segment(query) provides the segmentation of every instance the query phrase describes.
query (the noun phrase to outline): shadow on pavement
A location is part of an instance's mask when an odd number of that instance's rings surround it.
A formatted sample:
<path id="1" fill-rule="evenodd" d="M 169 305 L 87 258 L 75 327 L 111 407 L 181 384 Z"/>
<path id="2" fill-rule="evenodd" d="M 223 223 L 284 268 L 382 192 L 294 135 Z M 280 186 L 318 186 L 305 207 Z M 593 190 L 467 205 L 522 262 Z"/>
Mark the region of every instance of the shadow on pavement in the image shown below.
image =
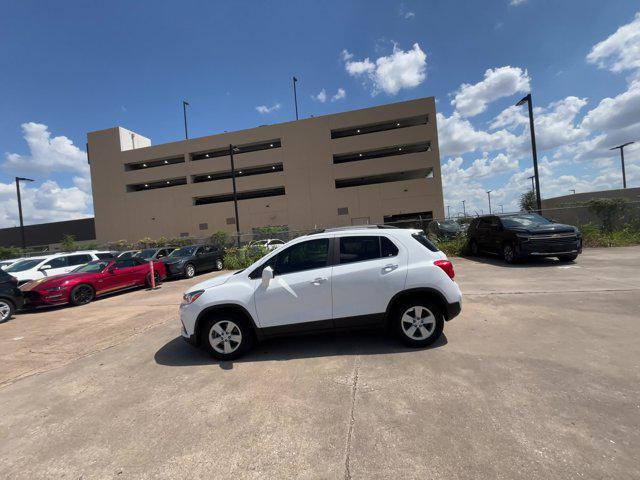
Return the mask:
<path id="1" fill-rule="evenodd" d="M 508 263 L 502 259 L 494 256 L 463 256 L 464 259 L 471 262 L 484 264 L 508 268 L 535 268 L 554 267 L 566 265 L 572 265 L 576 262 L 562 262 L 553 257 L 549 258 L 545 257 L 531 257 L 513 264 Z"/>
<path id="2" fill-rule="evenodd" d="M 369 355 L 401 353 L 413 351 L 417 349 L 405 347 L 401 343 L 384 331 L 351 331 L 279 338 L 266 340 L 260 343 L 250 352 L 242 358 L 232 361 L 219 361 L 213 358 L 206 352 L 185 342 L 181 337 L 177 337 L 168 342 L 159 349 L 154 356 L 156 363 L 167 366 L 191 366 L 217 364 L 223 369 L 233 369 L 233 363 L 268 361 L 283 361 L 295 359 L 348 355 Z M 439 339 L 432 345 L 423 350 L 438 348 L 447 344 L 447 339 L 444 332 Z"/>

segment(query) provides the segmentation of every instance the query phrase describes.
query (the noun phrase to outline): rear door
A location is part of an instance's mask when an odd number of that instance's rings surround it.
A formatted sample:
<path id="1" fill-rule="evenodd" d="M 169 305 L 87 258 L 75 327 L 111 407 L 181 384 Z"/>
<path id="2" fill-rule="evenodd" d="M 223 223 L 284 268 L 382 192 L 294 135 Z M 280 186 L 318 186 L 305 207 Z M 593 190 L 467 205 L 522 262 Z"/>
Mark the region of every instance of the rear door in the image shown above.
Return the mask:
<path id="1" fill-rule="evenodd" d="M 50 266 L 50 268 L 42 271 L 47 276 L 52 276 L 67 273 L 70 271 L 68 263 L 68 256 L 59 256 L 51 259 L 44 263 L 43 266 L 48 265 Z"/>
<path id="2" fill-rule="evenodd" d="M 336 238 L 336 243 L 339 248 L 337 262 L 332 269 L 332 293 L 334 322 L 337 327 L 362 325 L 382 321 L 382 316 L 393 296 L 404 289 L 407 272 L 408 253 L 400 243 L 382 235 L 351 235 Z"/>
<path id="3" fill-rule="evenodd" d="M 492 250 L 491 246 L 490 235 L 490 223 L 488 219 L 484 218 L 479 218 L 476 233 L 477 243 L 480 248 L 484 250 Z"/>
<path id="4" fill-rule="evenodd" d="M 76 254 L 72 255 L 66 256 L 67 260 L 67 266 L 64 273 L 67 273 L 72 271 L 78 267 L 87 263 L 93 260 L 93 257 L 89 254 Z"/>

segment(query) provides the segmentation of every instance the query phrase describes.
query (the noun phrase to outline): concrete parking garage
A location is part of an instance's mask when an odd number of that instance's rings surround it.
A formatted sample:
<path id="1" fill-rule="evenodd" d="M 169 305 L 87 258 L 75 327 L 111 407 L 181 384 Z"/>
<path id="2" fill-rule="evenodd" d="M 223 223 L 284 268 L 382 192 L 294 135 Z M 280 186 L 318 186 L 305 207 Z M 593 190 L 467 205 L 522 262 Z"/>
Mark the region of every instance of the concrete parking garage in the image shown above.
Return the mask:
<path id="1" fill-rule="evenodd" d="M 177 306 L 186 287 L 204 278 L 167 282 L 158 291 L 139 291 L 112 296 L 80 308 L 58 308 L 19 315 L 0 326 L 0 478 L 392 478 L 640 478 L 640 247 L 586 250 L 574 265 L 549 260 L 510 267 L 493 258 L 454 259 L 457 278 L 465 295 L 462 315 L 445 326 L 446 337 L 428 350 L 408 350 L 379 333 L 351 333 L 269 341 L 240 361 L 220 364 L 178 339 Z"/>

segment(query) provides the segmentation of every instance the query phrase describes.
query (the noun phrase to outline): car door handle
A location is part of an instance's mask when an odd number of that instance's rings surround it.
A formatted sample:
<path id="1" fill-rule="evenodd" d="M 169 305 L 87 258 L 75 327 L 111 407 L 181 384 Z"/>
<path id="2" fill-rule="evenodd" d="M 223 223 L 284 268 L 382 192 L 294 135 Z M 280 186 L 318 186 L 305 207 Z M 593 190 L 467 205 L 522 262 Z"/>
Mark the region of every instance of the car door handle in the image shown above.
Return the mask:
<path id="1" fill-rule="evenodd" d="M 393 271 L 394 270 L 398 268 L 398 264 L 388 264 L 384 266 L 383 270 L 387 272 Z"/>
<path id="2" fill-rule="evenodd" d="M 327 281 L 327 278 L 325 277 L 319 277 L 310 282 L 314 285 L 319 285 Z"/>

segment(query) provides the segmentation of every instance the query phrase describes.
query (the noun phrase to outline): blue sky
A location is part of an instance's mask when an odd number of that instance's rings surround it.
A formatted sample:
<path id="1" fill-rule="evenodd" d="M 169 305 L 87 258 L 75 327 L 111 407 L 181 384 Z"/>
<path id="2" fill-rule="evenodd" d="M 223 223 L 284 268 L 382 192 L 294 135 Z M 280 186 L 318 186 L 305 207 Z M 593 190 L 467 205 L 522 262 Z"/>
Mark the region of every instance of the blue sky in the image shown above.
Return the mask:
<path id="1" fill-rule="evenodd" d="M 640 21 L 640 4 L 628 1 L 495 0 L 491 1 L 211 2 L 133 2 L 129 1 L 3 2 L 0 18 L 0 59 L 4 68 L 0 80 L 0 226 L 15 225 L 17 216 L 12 179 L 18 173 L 38 180 L 25 188 L 26 221 L 32 223 L 91 215 L 91 199 L 84 151 L 87 132 L 120 124 L 162 144 L 183 137 L 181 101 L 188 98 L 190 135 L 198 136 L 290 120 L 294 117 L 290 76 L 297 75 L 300 116 L 319 115 L 426 96 L 436 96 L 446 202 L 455 212 L 463 198 L 471 208 L 485 208 L 485 189 L 493 189 L 495 201 L 513 209 L 518 195 L 526 189 L 530 155 L 528 136 L 521 114 L 509 107 L 531 89 L 540 123 L 538 137 L 543 174 L 541 192 L 545 196 L 616 187 L 620 182 L 619 162 L 604 147 L 619 140 L 640 140 Z M 628 185 L 640 187 L 640 151 L 629 150 Z"/>

